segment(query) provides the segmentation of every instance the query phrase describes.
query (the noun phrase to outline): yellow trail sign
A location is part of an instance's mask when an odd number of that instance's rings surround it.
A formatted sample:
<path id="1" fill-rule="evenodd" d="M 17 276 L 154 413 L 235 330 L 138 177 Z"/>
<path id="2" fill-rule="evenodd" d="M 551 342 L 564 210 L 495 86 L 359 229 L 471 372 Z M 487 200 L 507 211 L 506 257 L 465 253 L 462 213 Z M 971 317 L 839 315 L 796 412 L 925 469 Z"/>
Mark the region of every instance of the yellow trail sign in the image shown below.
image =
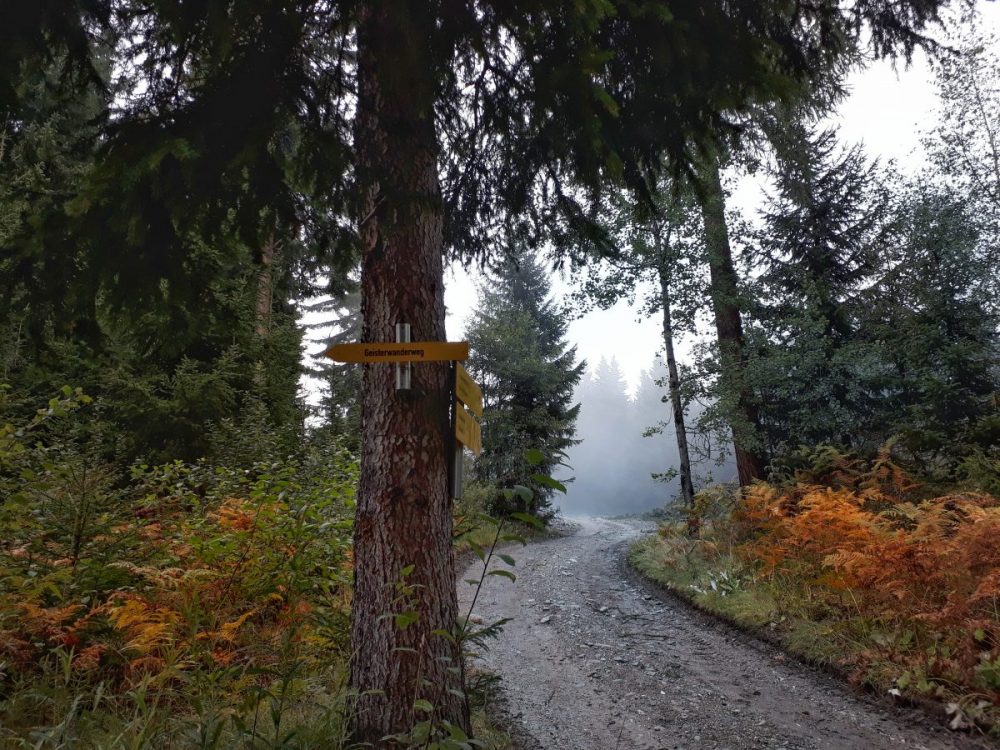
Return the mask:
<path id="1" fill-rule="evenodd" d="M 468 373 L 460 364 L 456 364 L 456 375 L 455 392 L 458 399 L 463 403 L 476 415 L 482 418 L 483 412 L 483 395 L 481 390 Z"/>
<path id="2" fill-rule="evenodd" d="M 472 451 L 476 456 L 482 452 L 481 431 L 480 426 L 472 416 L 460 405 L 456 404 L 455 435 L 457 440 Z"/>
<path id="3" fill-rule="evenodd" d="M 448 342 L 432 341 L 428 342 L 394 343 L 386 342 L 341 344 L 330 347 L 324 354 L 336 361 L 348 363 L 456 361 L 467 360 L 469 352 L 469 342 Z"/>

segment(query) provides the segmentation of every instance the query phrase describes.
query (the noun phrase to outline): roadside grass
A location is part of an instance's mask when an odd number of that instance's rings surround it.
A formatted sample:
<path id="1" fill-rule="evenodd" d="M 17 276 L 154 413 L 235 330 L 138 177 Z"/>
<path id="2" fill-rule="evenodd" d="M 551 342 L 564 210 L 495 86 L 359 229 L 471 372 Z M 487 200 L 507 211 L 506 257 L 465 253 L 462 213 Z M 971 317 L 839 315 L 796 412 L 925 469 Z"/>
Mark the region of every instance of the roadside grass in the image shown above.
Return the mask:
<path id="1" fill-rule="evenodd" d="M 739 563 L 732 555 L 717 557 L 699 552 L 700 540 L 682 540 L 683 524 L 671 524 L 668 534 L 651 535 L 635 542 L 629 550 L 629 564 L 648 579 L 668 589 L 702 610 L 744 629 L 763 634 L 782 645 L 800 658 L 823 666 L 836 666 L 845 645 L 830 624 L 811 620 L 781 603 L 786 597 L 779 592 L 786 585 L 771 581 L 755 581 L 740 570 Z"/>
<path id="2" fill-rule="evenodd" d="M 514 750 L 514 745 L 508 732 L 504 716 L 497 708 L 504 701 L 499 677 L 473 664 L 468 671 L 472 702 L 471 719 L 473 734 L 482 745 L 484 750 Z"/>
<path id="3" fill-rule="evenodd" d="M 743 496 L 715 488 L 699 496 L 695 511 L 698 536 L 689 536 L 686 518 L 662 523 L 658 533 L 636 542 L 629 551 L 629 563 L 644 576 L 666 587 L 704 611 L 765 637 L 806 661 L 827 667 L 877 694 L 887 694 L 940 711 L 953 729 L 981 728 L 1000 736 L 1000 548 L 1000 499 L 978 492 L 953 490 L 951 495 L 928 497 L 884 457 L 874 467 L 839 463 L 820 475 L 801 473 L 780 486 L 757 484 Z"/>
<path id="4" fill-rule="evenodd" d="M 509 736 L 503 727 L 497 724 L 496 719 L 490 716 L 489 709 L 474 709 L 471 715 L 473 736 L 481 743 L 482 750 L 514 750 Z"/>

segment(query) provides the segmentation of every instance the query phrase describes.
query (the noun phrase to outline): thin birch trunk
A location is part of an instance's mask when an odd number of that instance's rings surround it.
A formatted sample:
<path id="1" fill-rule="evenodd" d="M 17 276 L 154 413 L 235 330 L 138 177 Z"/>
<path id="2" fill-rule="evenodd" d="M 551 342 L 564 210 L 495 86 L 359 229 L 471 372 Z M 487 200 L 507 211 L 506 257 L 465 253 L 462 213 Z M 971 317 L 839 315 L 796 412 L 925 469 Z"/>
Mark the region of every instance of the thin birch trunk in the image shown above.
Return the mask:
<path id="1" fill-rule="evenodd" d="M 680 382 L 674 348 L 674 333 L 671 312 L 671 295 L 669 275 L 662 265 L 659 270 L 663 324 L 663 333 L 668 371 L 668 386 L 679 457 L 679 475 L 681 486 L 681 498 L 686 508 L 694 510 L 694 495 L 684 411 L 680 390 Z"/>

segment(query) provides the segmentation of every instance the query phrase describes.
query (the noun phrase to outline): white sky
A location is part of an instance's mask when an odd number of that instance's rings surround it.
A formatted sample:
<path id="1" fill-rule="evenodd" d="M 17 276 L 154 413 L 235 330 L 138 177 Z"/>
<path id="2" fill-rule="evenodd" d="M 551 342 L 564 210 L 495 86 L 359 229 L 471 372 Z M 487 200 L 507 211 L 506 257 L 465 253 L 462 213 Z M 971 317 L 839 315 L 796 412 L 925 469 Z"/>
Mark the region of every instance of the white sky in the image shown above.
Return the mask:
<path id="1" fill-rule="evenodd" d="M 938 100 L 931 71 L 925 56 L 918 52 L 909 68 L 894 70 L 892 63 L 879 62 L 849 78 L 850 95 L 840 107 L 833 121 L 839 126 L 841 140 L 847 144 L 863 142 L 868 154 L 884 161 L 894 160 L 903 171 L 914 173 L 925 163 L 920 141 L 923 133 L 933 127 Z M 624 302 L 607 311 L 594 311 L 571 323 L 568 330 L 568 340 L 577 346 L 579 355 L 595 367 L 601 357 L 616 356 L 633 391 L 637 385 L 641 371 L 649 366 L 662 347 L 659 318 L 643 319 Z M 445 300 L 447 308 L 447 331 L 449 340 L 461 340 L 467 320 L 476 303 L 476 275 L 456 266 L 446 270 Z M 735 180 L 730 205 L 750 214 L 761 203 L 767 186 L 755 177 Z M 1000 31 L 1000 3 L 981 0 L 977 3 L 983 29 Z M 553 291 L 558 298 L 570 288 L 561 278 L 553 277 Z M 689 347 L 681 345 L 678 357 L 684 357 Z M 329 334 L 318 330 L 316 337 Z"/>

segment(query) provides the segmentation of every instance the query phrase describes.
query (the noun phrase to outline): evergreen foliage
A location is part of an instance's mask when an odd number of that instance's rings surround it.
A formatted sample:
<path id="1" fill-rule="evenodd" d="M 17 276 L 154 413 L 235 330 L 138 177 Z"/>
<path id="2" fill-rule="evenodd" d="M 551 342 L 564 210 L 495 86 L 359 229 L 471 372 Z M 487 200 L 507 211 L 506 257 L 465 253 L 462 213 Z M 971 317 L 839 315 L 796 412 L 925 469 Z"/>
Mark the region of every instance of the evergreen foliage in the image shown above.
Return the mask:
<path id="1" fill-rule="evenodd" d="M 1000 418 L 993 395 L 1000 384 L 1000 321 L 996 307 L 996 288 L 991 282 L 991 247 L 985 241 L 971 200 L 946 188 L 901 184 L 896 208 L 899 228 L 894 244 L 883 254 L 884 271 L 879 280 L 863 297 L 865 313 L 861 319 L 861 341 L 875 353 L 865 358 L 877 362 L 879 376 L 873 381 L 873 439 L 899 435 L 900 445 L 924 474 L 954 480 L 959 461 L 973 453 L 997 454 L 1000 449 Z"/>
<path id="2" fill-rule="evenodd" d="M 301 425 L 302 415 L 297 400 L 300 338 L 292 296 L 303 292 L 300 261 L 307 246 L 300 242 L 272 243 L 266 265 L 261 254 L 229 234 L 209 243 L 192 236 L 179 240 L 176 249 L 184 258 L 180 271 L 195 297 L 176 294 L 176 288 L 153 267 L 140 269 L 156 288 L 144 296 L 139 288 L 130 290 L 128 306 L 115 305 L 105 276 L 109 270 L 103 234 L 88 237 L 65 230 L 56 237 L 40 228 L 66 220 L 72 201 L 98 166 L 101 127 L 108 114 L 107 96 L 90 85 L 67 91 L 58 87 L 58 65 L 22 75 L 19 118 L 9 118 L 0 139 L 0 326 L 0 377 L 11 385 L 21 403 L 30 404 L 69 382 L 81 387 L 99 402 L 94 413 L 102 426 L 94 429 L 107 456 L 125 463 L 138 459 L 150 463 L 204 457 L 211 448 L 206 425 L 240 424 L 242 413 L 261 405 L 269 423 L 282 429 Z"/>
<path id="3" fill-rule="evenodd" d="M 566 314 L 552 302 L 546 271 L 530 251 L 514 252 L 509 261 L 480 291 L 478 308 L 466 331 L 471 350 L 468 368 L 484 392 L 483 452 L 474 463 L 474 474 L 478 480 L 498 487 L 527 486 L 535 493 L 528 508 L 516 507 L 517 502 L 498 494 L 490 509 L 499 513 L 522 511 L 547 514 L 553 489 L 531 478 L 537 474 L 550 474 L 574 442 L 579 405 L 573 403 L 574 388 L 584 372 L 585 362 L 576 362 L 576 349 L 565 344 Z M 527 450 L 539 450 L 544 457 L 538 464 L 529 464 L 524 455 Z"/>
<path id="4" fill-rule="evenodd" d="M 967 456 L 991 456 L 997 445 L 996 415 L 990 401 L 998 383 L 998 324 L 988 217 L 975 211 L 980 199 L 965 196 L 953 188 L 910 185 L 869 163 L 857 148 L 839 150 L 831 132 L 805 136 L 801 125 L 786 127 L 776 193 L 763 217 L 764 227 L 752 233 L 755 248 L 748 261 L 759 273 L 751 292 L 756 300 L 747 335 L 754 354 L 748 369 L 771 459 L 780 459 L 800 447 L 826 443 L 870 453 L 892 438 L 922 475 L 953 479 Z"/>
<path id="5" fill-rule="evenodd" d="M 424 105 L 440 130 L 446 244 L 466 257 L 480 255 L 499 232 L 533 238 L 583 236 L 601 242 L 586 209 L 589 194 L 571 190 L 575 183 L 595 194 L 606 180 L 625 181 L 643 194 L 666 162 L 679 171 L 688 170 L 698 149 L 740 136 L 739 119 L 764 101 L 793 99 L 811 77 L 825 75 L 833 60 L 851 51 L 863 29 L 876 55 L 912 54 L 927 27 L 938 23 L 943 0 L 892 4 L 871 0 L 845 6 L 712 2 L 666 8 L 659 2 L 543 3 L 461 3 L 454 7 L 393 5 L 393 16 L 438 35 L 424 64 L 437 82 Z M 311 238 L 310 267 L 336 267 L 338 277 L 354 265 L 353 232 L 345 220 L 357 205 L 352 145 L 356 28 L 365 4 L 253 0 L 184 4 L 163 0 L 140 3 L 77 0 L 5 6 L 0 22 L 9 39 L 0 62 L 0 80 L 12 83 L 20 70 L 59 60 L 68 85 L 83 80 L 118 93 L 118 115 L 105 131 L 98 168 L 71 198 L 72 218 L 54 212 L 38 229 L 49 240 L 71 230 L 80 240 L 100 237 L 105 265 L 96 270 L 113 305 L 128 307 L 167 280 L 174 295 L 195 302 L 198 288 L 184 272 L 184 240 L 195 234 L 207 243 L 232 233 L 251 248 L 275 225 L 288 237 L 300 230 Z M 0 104 L 17 119 L 24 105 L 16 85 L 7 86 Z M 113 76 L 100 76 L 98 59 L 114 54 Z M 46 279 L 34 293 L 53 296 L 53 285 Z"/>
<path id="6" fill-rule="evenodd" d="M 763 216 L 764 226 L 755 234 L 756 264 L 762 270 L 755 296 L 758 302 L 748 333 L 755 356 L 750 376 L 760 404 L 761 426 L 768 449 L 773 454 L 801 444 L 850 441 L 852 434 L 863 434 L 870 408 L 863 354 L 853 344 L 859 321 L 858 293 L 870 279 L 889 232 L 888 201 L 876 164 L 869 163 L 859 147 L 842 150 L 833 131 L 809 133 L 800 123 L 786 124 L 784 142 L 778 152 L 775 192 Z"/>
<path id="7" fill-rule="evenodd" d="M 319 416 L 322 420 L 320 430 L 334 435 L 355 453 L 360 453 L 361 421 L 361 401 L 362 371 L 360 365 L 333 362 L 320 353 L 315 356 L 317 364 L 307 369 L 307 373 L 323 384 L 323 396 L 319 408 Z M 324 299 L 305 307 L 305 312 L 323 315 L 322 320 L 307 324 L 307 329 L 329 331 L 331 327 L 336 329 L 333 334 L 322 340 L 325 347 L 361 340 L 360 293 L 355 289 L 344 294 Z"/>

